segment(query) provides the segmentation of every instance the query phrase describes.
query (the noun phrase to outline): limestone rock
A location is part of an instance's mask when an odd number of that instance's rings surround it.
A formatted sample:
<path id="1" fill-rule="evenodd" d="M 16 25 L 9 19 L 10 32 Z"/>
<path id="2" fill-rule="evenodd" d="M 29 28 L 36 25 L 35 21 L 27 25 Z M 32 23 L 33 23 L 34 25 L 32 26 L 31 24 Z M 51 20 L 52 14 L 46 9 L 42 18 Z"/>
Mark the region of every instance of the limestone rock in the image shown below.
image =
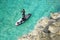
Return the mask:
<path id="1" fill-rule="evenodd" d="M 17 40 L 60 40 L 60 14 L 59 13 L 53 13 L 53 14 L 51 14 L 51 18 L 50 19 L 46 17 L 43 18 L 39 20 L 35 26 L 34 30 L 26 35 L 23 35 L 22 37 Z M 50 33 L 47 32 L 49 29 Z M 44 31 L 46 31 L 44 32 Z M 47 32 L 47 33 L 46 32 Z"/>
<path id="2" fill-rule="evenodd" d="M 59 31 L 60 31 L 60 22 L 57 22 L 53 23 L 51 26 L 50 24 L 48 31 L 49 29 L 51 33 L 55 33 Z"/>
<path id="3" fill-rule="evenodd" d="M 51 13 L 51 18 L 55 19 L 60 18 L 60 13 Z"/>
<path id="4" fill-rule="evenodd" d="M 40 25 L 44 27 L 44 29 L 47 24 L 48 26 L 49 19 L 47 18 L 45 18 L 40 21 Z"/>

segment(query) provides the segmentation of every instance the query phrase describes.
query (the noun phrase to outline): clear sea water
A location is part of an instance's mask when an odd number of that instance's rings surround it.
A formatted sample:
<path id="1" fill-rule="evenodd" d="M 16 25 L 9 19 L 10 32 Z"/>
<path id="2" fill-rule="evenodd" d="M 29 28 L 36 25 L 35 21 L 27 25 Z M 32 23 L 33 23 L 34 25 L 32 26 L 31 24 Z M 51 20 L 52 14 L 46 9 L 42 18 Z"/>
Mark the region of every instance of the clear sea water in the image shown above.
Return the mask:
<path id="1" fill-rule="evenodd" d="M 49 17 L 51 12 L 56 12 L 60 11 L 60 0 L 0 0 L 0 40 L 16 40 L 20 37 L 25 34 L 27 34 L 33 30 L 34 28 L 35 23 L 36 25 L 37 20 L 39 20 L 41 18 L 46 16 Z M 17 26 L 15 26 L 15 22 L 20 18 L 22 17 L 21 10 L 24 8 L 26 10 L 26 14 L 31 13 L 32 15 L 26 22 L 21 25 Z"/>

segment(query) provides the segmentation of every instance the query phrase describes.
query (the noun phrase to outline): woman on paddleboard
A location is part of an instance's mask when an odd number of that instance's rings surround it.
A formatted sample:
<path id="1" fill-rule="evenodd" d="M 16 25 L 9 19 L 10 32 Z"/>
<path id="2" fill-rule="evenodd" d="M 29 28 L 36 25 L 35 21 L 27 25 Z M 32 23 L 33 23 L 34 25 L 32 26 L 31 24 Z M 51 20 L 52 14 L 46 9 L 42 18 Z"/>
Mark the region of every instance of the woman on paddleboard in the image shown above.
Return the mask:
<path id="1" fill-rule="evenodd" d="M 23 9 L 22 12 L 22 20 L 25 21 L 26 20 L 25 15 L 25 9 Z"/>

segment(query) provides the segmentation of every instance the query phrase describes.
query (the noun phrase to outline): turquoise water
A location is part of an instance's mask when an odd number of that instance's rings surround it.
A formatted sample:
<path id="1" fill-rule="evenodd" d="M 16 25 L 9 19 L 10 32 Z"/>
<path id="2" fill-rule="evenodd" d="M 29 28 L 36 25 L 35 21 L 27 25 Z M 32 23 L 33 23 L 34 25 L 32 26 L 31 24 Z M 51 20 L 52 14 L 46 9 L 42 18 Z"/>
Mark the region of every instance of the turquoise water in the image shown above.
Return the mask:
<path id="1" fill-rule="evenodd" d="M 20 37 L 24 34 L 26 34 L 34 29 L 34 25 L 36 24 L 37 20 L 41 18 L 42 17 L 46 16 L 49 17 L 51 12 L 56 12 L 60 11 L 60 0 L 0 0 L 0 40 L 17 40 L 18 38 L 19 37 Z M 20 18 L 22 17 L 21 14 L 22 16 L 21 11 L 23 8 L 26 10 L 26 14 L 31 13 L 32 15 L 25 23 L 19 26 L 15 26 L 15 22 Z"/>

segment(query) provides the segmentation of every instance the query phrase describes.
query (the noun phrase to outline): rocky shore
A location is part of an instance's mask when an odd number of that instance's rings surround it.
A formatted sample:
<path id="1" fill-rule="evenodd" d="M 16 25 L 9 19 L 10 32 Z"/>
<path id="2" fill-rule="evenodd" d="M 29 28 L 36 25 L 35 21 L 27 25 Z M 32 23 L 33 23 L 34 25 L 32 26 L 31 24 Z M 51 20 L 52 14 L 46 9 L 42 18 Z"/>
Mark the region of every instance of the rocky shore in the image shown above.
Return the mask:
<path id="1" fill-rule="evenodd" d="M 42 18 L 43 19 L 38 20 L 37 24 L 35 26 L 34 30 L 26 35 L 24 35 L 20 38 L 17 39 L 20 40 L 60 40 L 60 13 L 51 13 L 50 18 L 46 17 Z"/>

